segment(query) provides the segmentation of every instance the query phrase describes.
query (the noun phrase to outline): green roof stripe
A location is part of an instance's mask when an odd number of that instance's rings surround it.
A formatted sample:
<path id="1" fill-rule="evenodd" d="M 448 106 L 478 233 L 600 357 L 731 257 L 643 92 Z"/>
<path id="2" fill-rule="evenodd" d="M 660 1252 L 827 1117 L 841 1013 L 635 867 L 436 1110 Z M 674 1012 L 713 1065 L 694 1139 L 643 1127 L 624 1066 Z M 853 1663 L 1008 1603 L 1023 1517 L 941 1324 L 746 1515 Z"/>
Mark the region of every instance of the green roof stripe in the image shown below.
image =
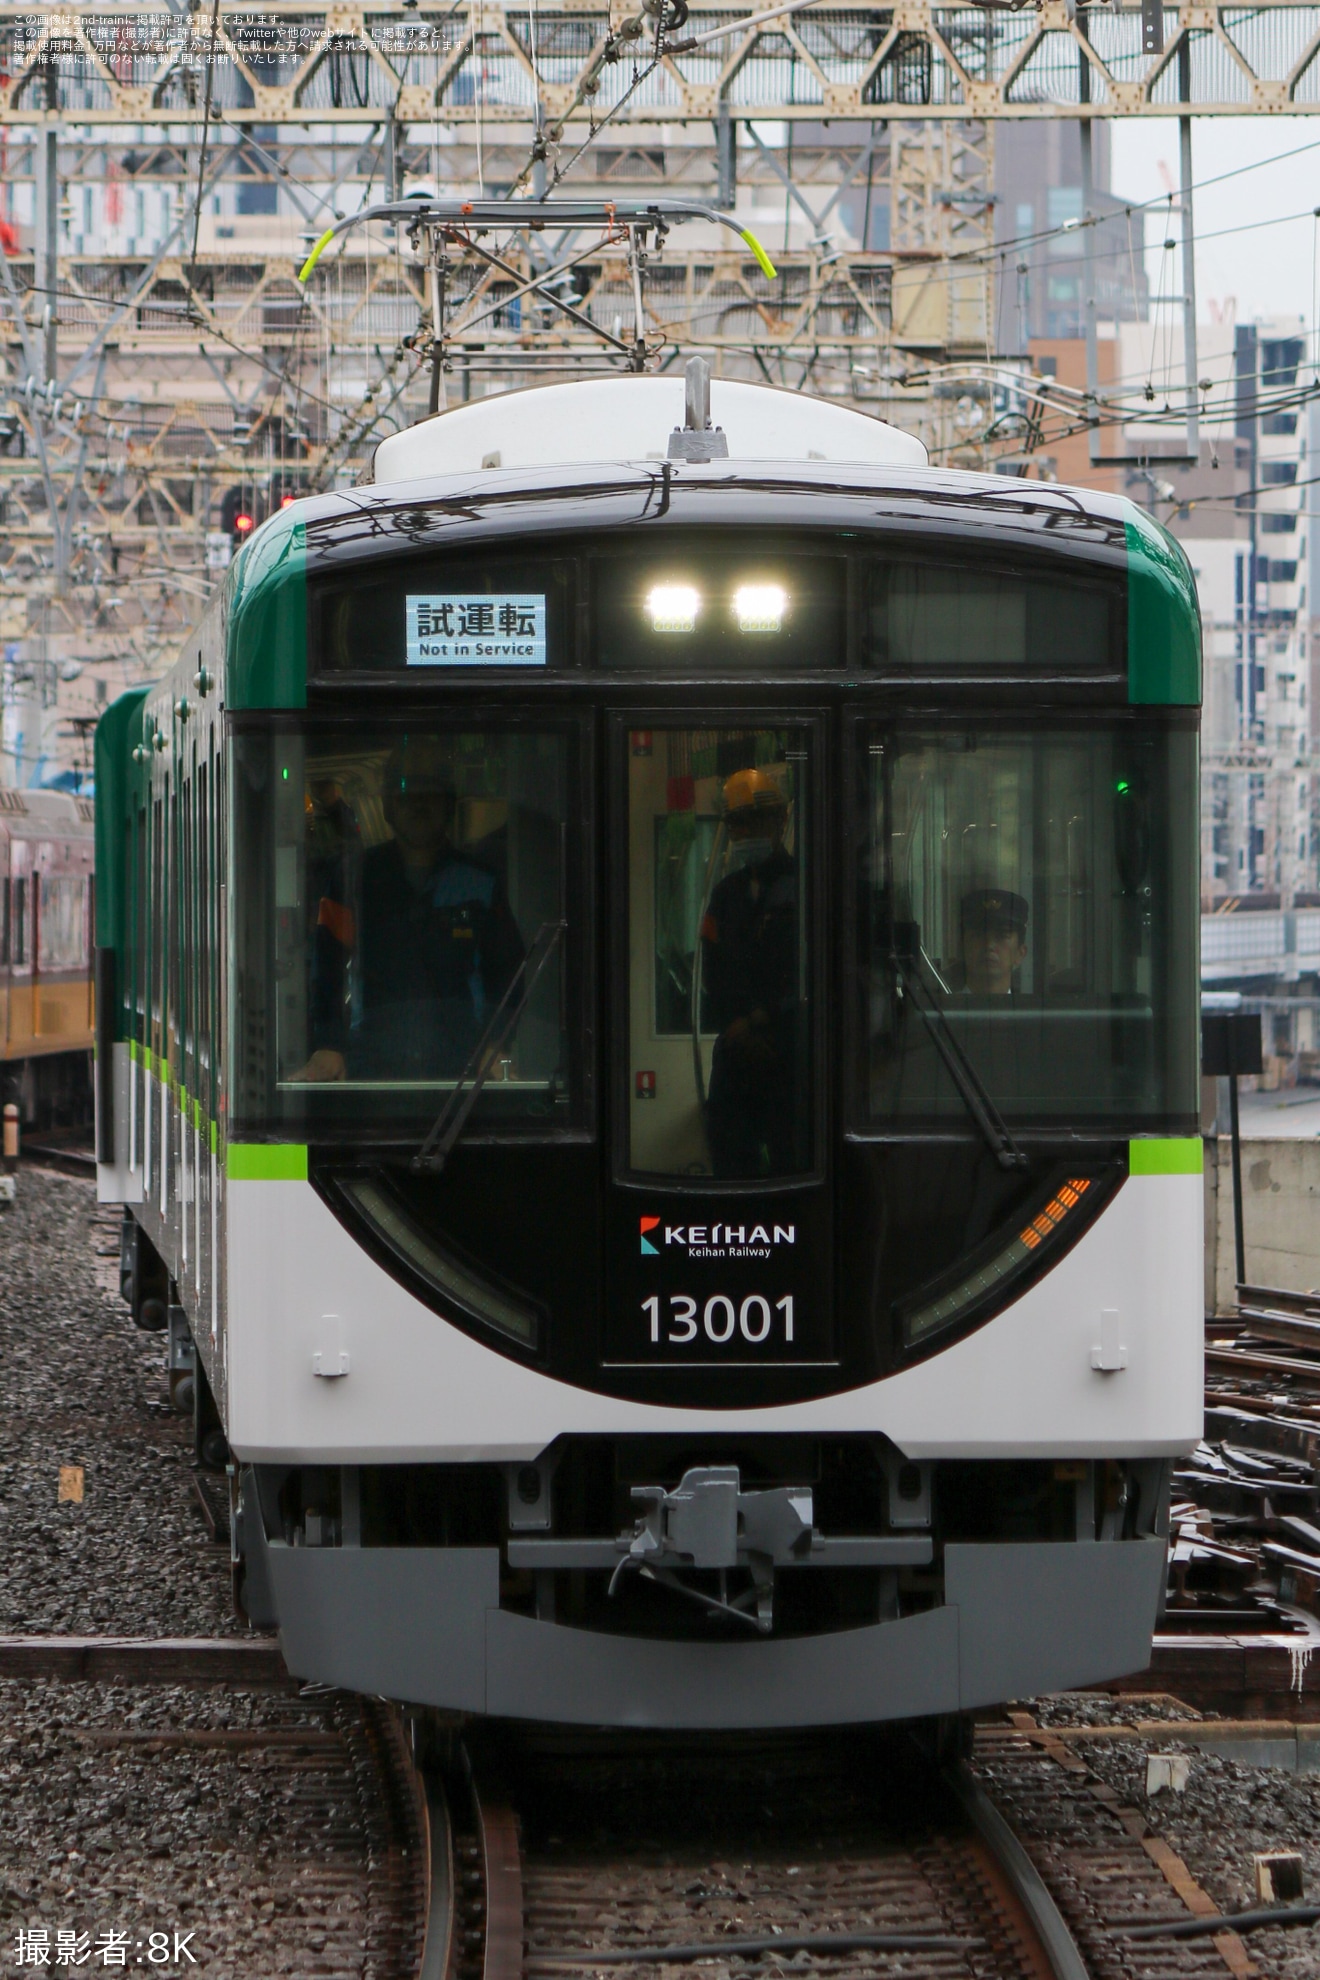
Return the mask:
<path id="1" fill-rule="evenodd" d="M 305 708 L 306 702 L 306 536 L 303 521 L 291 509 L 278 511 L 246 542 L 233 568 L 230 614 L 227 706 L 232 710 Z"/>
<path id="2" fill-rule="evenodd" d="M 1194 576 L 1181 545 L 1148 514 L 1129 503 L 1125 527 L 1128 564 L 1128 644 L 1129 700 L 1130 704 L 1199 705 L 1201 698 L 1201 623 Z"/>
<path id="3" fill-rule="evenodd" d="M 1140 1175 L 1203 1174 L 1203 1146 L 1199 1136 L 1184 1138 L 1145 1138 L 1132 1140 L 1129 1145 L 1129 1174 Z"/>
<path id="4" fill-rule="evenodd" d="M 229 1142 L 227 1149 L 226 1171 L 230 1180 L 272 1181 L 277 1180 L 307 1181 L 308 1176 L 308 1150 L 305 1145 L 289 1144 L 252 1144 Z"/>

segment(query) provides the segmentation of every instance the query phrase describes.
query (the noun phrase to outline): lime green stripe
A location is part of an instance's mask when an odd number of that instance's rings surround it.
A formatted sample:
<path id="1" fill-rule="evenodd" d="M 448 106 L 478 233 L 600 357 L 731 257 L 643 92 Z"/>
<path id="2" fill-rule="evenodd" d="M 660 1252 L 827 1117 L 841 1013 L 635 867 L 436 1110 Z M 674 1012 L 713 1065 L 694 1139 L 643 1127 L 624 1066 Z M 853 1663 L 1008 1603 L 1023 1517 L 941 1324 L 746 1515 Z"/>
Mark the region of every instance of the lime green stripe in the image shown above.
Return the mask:
<path id="1" fill-rule="evenodd" d="M 1129 1174 L 1136 1175 L 1203 1174 L 1203 1149 L 1200 1137 L 1182 1138 L 1145 1138 L 1131 1141 L 1129 1145 Z"/>
<path id="2" fill-rule="evenodd" d="M 306 1181 L 308 1176 L 308 1148 L 304 1145 L 282 1144 L 247 1144 L 230 1142 L 227 1149 L 227 1175 L 232 1180 L 287 1180 Z"/>
<path id="3" fill-rule="evenodd" d="M 130 1041 L 130 1054 L 135 1061 L 143 1066 L 149 1075 L 166 1088 L 175 1101 L 184 1119 L 201 1135 L 209 1135 L 212 1148 L 217 1148 L 217 1125 L 204 1106 L 199 1096 L 193 1095 L 183 1084 L 165 1060 L 137 1041 Z"/>

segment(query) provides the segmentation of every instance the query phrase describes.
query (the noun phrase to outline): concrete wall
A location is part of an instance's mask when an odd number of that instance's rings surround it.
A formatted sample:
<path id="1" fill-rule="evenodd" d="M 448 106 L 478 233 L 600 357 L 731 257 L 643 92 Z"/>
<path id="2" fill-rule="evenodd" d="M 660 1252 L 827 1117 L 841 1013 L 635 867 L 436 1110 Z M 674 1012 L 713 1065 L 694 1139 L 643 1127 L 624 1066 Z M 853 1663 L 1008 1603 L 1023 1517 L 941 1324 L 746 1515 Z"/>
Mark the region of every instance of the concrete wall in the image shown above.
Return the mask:
<path id="1" fill-rule="evenodd" d="M 1243 1213 L 1247 1282 L 1299 1292 L 1320 1288 L 1320 1140 L 1251 1138 L 1242 1142 Z M 1206 1217 L 1206 1311 L 1227 1312 L 1235 1306 L 1235 1254 L 1230 1141 L 1224 1137 L 1205 1141 Z"/>

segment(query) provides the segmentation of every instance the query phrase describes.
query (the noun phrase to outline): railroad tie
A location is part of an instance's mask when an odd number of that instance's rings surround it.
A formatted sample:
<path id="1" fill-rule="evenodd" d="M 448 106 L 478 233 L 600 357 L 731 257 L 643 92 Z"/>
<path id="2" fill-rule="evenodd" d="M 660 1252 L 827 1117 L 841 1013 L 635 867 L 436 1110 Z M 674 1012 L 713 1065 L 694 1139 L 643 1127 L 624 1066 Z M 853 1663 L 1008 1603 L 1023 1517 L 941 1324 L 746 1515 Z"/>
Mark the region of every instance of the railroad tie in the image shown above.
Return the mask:
<path id="1" fill-rule="evenodd" d="M 1106 1783 L 1092 1779 L 1088 1793 L 1108 1809 L 1132 1838 L 1138 1842 L 1194 1917 L 1218 1917 L 1220 1909 L 1199 1884 L 1177 1852 L 1161 1838 L 1152 1834 L 1144 1816 L 1136 1809 L 1122 1803 L 1116 1791 Z M 1007 1715 L 1013 1726 L 1059 1766 L 1071 1773 L 1089 1774 L 1087 1764 L 1048 1728 L 1043 1728 L 1031 1713 L 1016 1710 Z M 1236 1980 L 1250 1980 L 1260 1972 L 1249 1956 L 1245 1943 L 1236 1931 L 1226 1930 L 1214 1935 L 1213 1943 Z"/>

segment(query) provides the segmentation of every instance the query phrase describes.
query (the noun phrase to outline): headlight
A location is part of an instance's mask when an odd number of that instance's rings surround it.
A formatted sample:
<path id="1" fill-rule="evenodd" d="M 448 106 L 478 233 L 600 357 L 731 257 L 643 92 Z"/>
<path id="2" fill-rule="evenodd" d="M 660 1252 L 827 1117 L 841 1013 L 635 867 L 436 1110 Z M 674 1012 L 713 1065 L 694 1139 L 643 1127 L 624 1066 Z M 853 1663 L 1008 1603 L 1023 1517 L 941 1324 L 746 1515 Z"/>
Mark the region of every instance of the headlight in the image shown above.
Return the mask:
<path id="1" fill-rule="evenodd" d="M 777 632 L 781 631 L 787 606 L 787 595 L 781 587 L 773 585 L 747 585 L 739 588 L 734 596 L 734 610 L 740 631 L 744 633 Z"/>
<path id="2" fill-rule="evenodd" d="M 661 585 L 653 588 L 647 596 L 647 610 L 653 631 L 660 633 L 689 633 L 693 631 L 701 605 L 701 596 L 694 587 L 682 585 Z"/>

